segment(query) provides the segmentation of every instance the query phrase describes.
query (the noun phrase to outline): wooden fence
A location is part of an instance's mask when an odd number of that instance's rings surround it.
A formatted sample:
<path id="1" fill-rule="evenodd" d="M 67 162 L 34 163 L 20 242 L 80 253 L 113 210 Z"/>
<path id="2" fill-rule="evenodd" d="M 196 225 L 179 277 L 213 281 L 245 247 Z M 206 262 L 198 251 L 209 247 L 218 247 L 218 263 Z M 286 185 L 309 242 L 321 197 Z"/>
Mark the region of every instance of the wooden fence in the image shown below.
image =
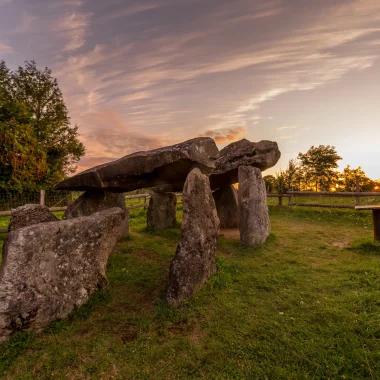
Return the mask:
<path id="1" fill-rule="evenodd" d="M 138 199 L 143 200 L 143 203 L 135 205 L 127 206 L 127 209 L 130 210 L 135 209 L 142 208 L 146 209 L 148 206 L 148 200 L 150 199 L 151 195 L 152 194 L 145 193 L 143 194 L 139 194 L 129 195 L 125 196 L 126 201 L 133 199 Z M 67 205 L 62 207 L 54 207 L 48 208 L 52 212 L 57 212 L 64 211 L 67 209 Z M 43 189 L 41 192 L 40 203 L 41 205 L 45 205 L 44 204 L 45 195 Z M 11 215 L 11 211 L 4 211 L 0 212 L 0 217 L 9 216 Z M 5 228 L 0 228 L 0 233 L 7 233 L 9 229 Z M 182 196 L 182 193 L 176 193 L 174 194 L 178 197 Z M 179 202 L 176 204 L 180 204 L 183 202 Z"/>
<path id="2" fill-rule="evenodd" d="M 278 200 L 277 206 L 288 206 L 311 207 L 336 208 L 349 209 L 355 209 L 355 206 L 361 205 L 361 199 L 368 197 L 376 197 L 379 199 L 378 203 L 380 203 L 380 192 L 299 192 L 293 191 L 285 194 L 267 194 L 267 198 L 277 198 Z M 355 203 L 351 205 L 345 204 L 301 202 L 297 201 L 297 197 L 318 197 L 316 198 L 329 197 L 333 198 L 340 197 L 355 198 Z M 143 194 L 137 194 L 125 196 L 126 201 L 133 199 L 138 199 L 143 200 L 143 202 L 135 205 L 127 206 L 128 211 L 129 210 L 148 207 L 148 201 L 152 194 L 145 193 Z M 68 208 L 66 207 L 52 207 L 48 209 L 53 212 L 64 211 Z M 0 211 L 0 217 L 5 216 L 10 216 L 12 211 Z M 41 191 L 40 204 L 44 205 L 44 195 Z M 9 229 L 0 229 L 0 233 L 6 233 Z M 182 196 L 182 193 L 175 193 L 177 197 Z M 284 199 L 289 201 L 284 205 Z M 178 202 L 180 205 L 182 202 Z"/>
<path id="3" fill-rule="evenodd" d="M 363 198 L 378 198 L 377 203 L 380 203 L 380 192 L 328 192 L 296 191 L 292 191 L 285 194 L 267 194 L 268 198 L 278 198 L 278 205 L 282 207 L 284 198 L 288 199 L 287 206 L 314 207 L 339 208 L 346 209 L 355 209 L 356 206 L 360 205 Z M 329 197 L 333 199 L 341 197 L 342 198 L 354 198 L 355 202 L 351 205 L 347 204 L 327 203 L 303 202 L 297 201 L 298 197 L 317 198 Z"/>

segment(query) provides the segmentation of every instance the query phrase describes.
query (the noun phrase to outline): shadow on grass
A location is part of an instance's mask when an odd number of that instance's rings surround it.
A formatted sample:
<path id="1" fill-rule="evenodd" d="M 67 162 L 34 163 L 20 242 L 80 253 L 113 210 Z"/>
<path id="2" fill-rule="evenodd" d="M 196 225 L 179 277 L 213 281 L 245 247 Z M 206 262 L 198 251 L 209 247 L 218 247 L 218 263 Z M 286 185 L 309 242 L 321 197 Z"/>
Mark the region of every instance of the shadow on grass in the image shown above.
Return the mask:
<path id="1" fill-rule="evenodd" d="M 361 240 L 354 241 L 352 245 L 347 249 L 358 251 L 363 254 L 372 255 L 380 255 L 380 242 L 375 241 L 367 239 L 359 239 Z"/>
<path id="2" fill-rule="evenodd" d="M 110 301 L 111 297 L 108 290 L 103 290 L 92 295 L 87 303 L 74 311 L 69 315 L 67 319 L 61 319 L 54 322 L 47 327 L 43 332 L 47 334 L 56 334 L 69 329 L 73 321 L 80 320 L 85 320 L 96 310 Z M 0 343 L 0 376 L 7 370 L 17 358 L 24 354 L 25 351 L 32 346 L 37 336 L 34 332 L 18 332 L 5 343 Z"/>

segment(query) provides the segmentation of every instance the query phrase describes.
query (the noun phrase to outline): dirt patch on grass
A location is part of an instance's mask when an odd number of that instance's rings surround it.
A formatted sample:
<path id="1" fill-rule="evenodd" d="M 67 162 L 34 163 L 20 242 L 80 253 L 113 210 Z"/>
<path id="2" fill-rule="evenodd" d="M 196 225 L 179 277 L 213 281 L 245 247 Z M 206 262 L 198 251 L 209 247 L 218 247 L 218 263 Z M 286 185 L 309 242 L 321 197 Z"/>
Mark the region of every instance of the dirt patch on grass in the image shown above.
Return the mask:
<path id="1" fill-rule="evenodd" d="M 341 248 L 343 249 L 348 247 L 349 246 L 349 242 L 347 241 L 336 241 L 332 243 L 333 248 L 334 247 Z"/>
<path id="2" fill-rule="evenodd" d="M 238 228 L 233 228 L 235 229 L 230 228 L 232 229 L 221 229 L 220 231 L 220 235 L 222 235 L 227 239 L 240 240 L 240 232 Z"/>

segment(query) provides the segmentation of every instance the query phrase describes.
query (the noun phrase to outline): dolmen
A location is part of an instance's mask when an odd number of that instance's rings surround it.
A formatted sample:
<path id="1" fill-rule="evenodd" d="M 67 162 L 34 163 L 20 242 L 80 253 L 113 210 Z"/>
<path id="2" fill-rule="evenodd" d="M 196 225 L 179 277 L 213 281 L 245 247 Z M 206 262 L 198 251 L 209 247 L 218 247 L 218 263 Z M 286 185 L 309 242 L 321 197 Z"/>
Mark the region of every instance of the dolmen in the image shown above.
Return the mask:
<path id="1" fill-rule="evenodd" d="M 129 236 L 129 215 L 125 203 L 124 192 L 150 187 L 154 193 L 150 200 L 147 215 L 147 227 L 155 230 L 176 226 L 176 196 L 174 192 L 183 191 L 183 218 L 179 242 L 169 270 L 166 300 L 171 307 L 177 307 L 191 298 L 216 271 L 215 257 L 217 240 L 220 227 L 240 227 L 241 244 L 254 245 L 265 242 L 270 230 L 265 188 L 261 172 L 276 164 L 280 156 L 277 143 L 268 141 L 254 143 L 244 139 L 226 146 L 220 153 L 213 139 L 206 137 L 199 137 L 182 143 L 145 152 L 138 152 L 109 163 L 92 168 L 59 183 L 56 189 L 63 190 L 84 191 L 67 209 L 61 222 L 45 206 L 27 205 L 12 211 L 9 233 L 3 246 L 3 258 L 0 269 L 0 341 L 7 340 L 15 332 L 25 330 L 41 331 L 56 319 L 67 317 L 74 309 L 85 303 L 94 292 L 107 286 L 105 271 L 108 258 L 118 240 Z M 232 185 L 239 182 L 239 191 Z"/>
<path id="2" fill-rule="evenodd" d="M 212 138 L 200 137 L 179 144 L 145 152 L 138 152 L 109 163 L 95 167 L 61 182 L 56 188 L 62 190 L 85 191 L 67 210 L 63 218 L 67 219 L 89 214 L 104 208 L 115 206 L 120 207 L 121 197 L 123 192 L 145 188 L 152 188 L 154 193 L 150 199 L 147 215 L 147 227 L 151 229 L 160 229 L 176 226 L 176 196 L 173 192 L 183 190 L 183 220 L 180 239 L 173 262 L 170 268 L 168 289 L 166 298 L 170 306 L 177 307 L 184 301 L 188 300 L 216 270 L 215 258 L 217 237 L 219 232 L 219 222 L 208 176 L 214 171 L 219 154 L 219 150 Z"/>

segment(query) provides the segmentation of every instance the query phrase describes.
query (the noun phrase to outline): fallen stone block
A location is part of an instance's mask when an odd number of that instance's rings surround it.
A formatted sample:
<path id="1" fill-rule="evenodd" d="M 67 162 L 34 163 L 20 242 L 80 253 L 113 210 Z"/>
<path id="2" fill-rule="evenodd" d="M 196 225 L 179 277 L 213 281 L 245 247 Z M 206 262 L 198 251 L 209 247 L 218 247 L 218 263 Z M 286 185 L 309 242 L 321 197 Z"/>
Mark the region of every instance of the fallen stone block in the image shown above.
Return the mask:
<path id="1" fill-rule="evenodd" d="M 108 257 L 115 245 L 118 237 L 117 230 L 124 216 L 124 212 L 118 208 L 113 208 L 90 216 L 60 221 L 35 224 L 12 231 L 8 234 L 3 247 L 3 255 L 0 270 L 0 341 L 5 341 L 14 333 L 18 331 L 31 330 L 40 332 L 56 319 L 65 318 L 76 308 L 86 303 L 91 295 L 108 284 L 105 274 Z"/>

